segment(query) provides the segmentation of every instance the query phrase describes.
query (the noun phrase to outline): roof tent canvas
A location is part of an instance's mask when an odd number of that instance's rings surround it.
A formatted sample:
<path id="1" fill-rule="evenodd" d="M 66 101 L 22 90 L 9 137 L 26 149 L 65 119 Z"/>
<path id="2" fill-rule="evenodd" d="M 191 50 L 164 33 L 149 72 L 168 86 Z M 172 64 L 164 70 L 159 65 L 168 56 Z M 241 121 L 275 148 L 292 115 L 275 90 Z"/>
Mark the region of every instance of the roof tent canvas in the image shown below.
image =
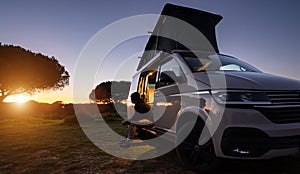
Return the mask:
<path id="1" fill-rule="evenodd" d="M 178 19 L 186 22 L 194 27 L 204 35 L 210 44 L 208 47 L 207 44 L 202 44 L 198 42 L 191 43 L 193 50 L 202 51 L 213 51 L 212 50 L 217 53 L 219 52 L 217 44 L 215 30 L 215 26 L 222 20 L 222 16 L 203 11 L 171 4 L 166 4 L 163 9 L 161 13 L 162 16 L 159 18 L 153 31 L 147 43 L 143 54 L 138 66 L 138 70 L 150 60 L 152 59 L 157 52 L 161 51 L 165 52 L 170 53 L 174 50 L 191 50 L 179 42 L 183 39 L 187 39 L 194 40 L 188 37 L 193 37 L 189 33 L 182 25 L 179 25 L 178 20 L 173 19 Z M 163 37 L 161 36 L 171 36 L 169 37 Z M 170 37 L 176 40 L 169 39 Z"/>

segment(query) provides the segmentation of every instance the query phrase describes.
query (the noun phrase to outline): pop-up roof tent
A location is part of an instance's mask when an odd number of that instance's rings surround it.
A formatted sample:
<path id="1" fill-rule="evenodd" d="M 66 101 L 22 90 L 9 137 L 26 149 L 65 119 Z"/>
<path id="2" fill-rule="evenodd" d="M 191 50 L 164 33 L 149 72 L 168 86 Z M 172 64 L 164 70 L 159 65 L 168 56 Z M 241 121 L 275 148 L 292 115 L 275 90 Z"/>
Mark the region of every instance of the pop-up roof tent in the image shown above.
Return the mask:
<path id="1" fill-rule="evenodd" d="M 150 60 L 152 59 L 157 52 L 161 51 L 165 52 L 170 53 L 174 50 L 190 50 L 190 47 L 188 48 L 179 42 L 184 38 L 186 40 L 188 39 L 193 40 L 193 36 L 185 29 L 181 22 L 177 21 L 184 21 L 194 27 L 205 36 L 209 44 L 202 44 L 198 42 L 191 43 L 194 49 L 198 51 L 213 51 L 217 53 L 219 52 L 217 44 L 215 30 L 215 26 L 222 20 L 222 16 L 203 11 L 171 4 L 166 4 L 163 9 L 161 13 L 162 16 L 159 18 L 153 31 L 146 45 L 145 49 L 138 66 L 137 71 Z M 161 37 L 163 36 L 169 36 L 167 37 Z"/>

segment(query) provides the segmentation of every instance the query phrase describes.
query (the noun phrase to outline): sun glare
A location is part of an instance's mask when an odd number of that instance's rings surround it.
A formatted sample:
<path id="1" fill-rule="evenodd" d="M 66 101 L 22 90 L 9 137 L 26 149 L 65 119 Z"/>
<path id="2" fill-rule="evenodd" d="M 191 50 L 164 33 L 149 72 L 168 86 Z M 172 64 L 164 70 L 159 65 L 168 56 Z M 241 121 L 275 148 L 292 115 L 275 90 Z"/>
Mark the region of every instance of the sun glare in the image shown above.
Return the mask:
<path id="1" fill-rule="evenodd" d="M 22 94 L 18 95 L 9 96 L 3 101 L 6 102 L 11 102 L 20 103 L 24 103 L 30 100 L 30 97 L 25 95 L 20 95 Z"/>

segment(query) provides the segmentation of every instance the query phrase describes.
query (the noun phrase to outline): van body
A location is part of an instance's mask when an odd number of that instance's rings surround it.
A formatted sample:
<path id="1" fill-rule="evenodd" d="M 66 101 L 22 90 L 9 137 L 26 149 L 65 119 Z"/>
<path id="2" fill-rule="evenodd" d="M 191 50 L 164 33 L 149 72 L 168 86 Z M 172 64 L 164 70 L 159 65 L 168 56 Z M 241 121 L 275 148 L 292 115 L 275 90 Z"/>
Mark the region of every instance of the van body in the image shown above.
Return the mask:
<path id="1" fill-rule="evenodd" d="M 300 145 L 300 81 L 268 74 L 261 71 L 237 58 L 213 52 L 182 50 L 174 49 L 165 54 L 162 50 L 140 65 L 133 76 L 130 90 L 130 94 L 137 91 L 141 94 L 144 100 L 152 106 L 154 116 L 155 126 L 151 129 L 159 135 L 166 132 L 171 135 L 170 140 L 175 142 L 178 156 L 183 163 L 189 165 L 196 165 L 200 163 L 209 163 L 215 157 L 242 159 L 267 159 L 275 157 L 299 154 Z M 216 127 L 209 138 L 204 144 L 200 144 L 198 140 L 207 123 L 212 125 Z M 221 77 L 225 78 L 226 88 L 215 86 L 211 83 L 211 79 L 217 79 Z M 132 117 L 134 110 L 129 100 L 128 105 L 128 117 Z M 182 130 L 190 127 L 189 134 L 182 138 Z"/>

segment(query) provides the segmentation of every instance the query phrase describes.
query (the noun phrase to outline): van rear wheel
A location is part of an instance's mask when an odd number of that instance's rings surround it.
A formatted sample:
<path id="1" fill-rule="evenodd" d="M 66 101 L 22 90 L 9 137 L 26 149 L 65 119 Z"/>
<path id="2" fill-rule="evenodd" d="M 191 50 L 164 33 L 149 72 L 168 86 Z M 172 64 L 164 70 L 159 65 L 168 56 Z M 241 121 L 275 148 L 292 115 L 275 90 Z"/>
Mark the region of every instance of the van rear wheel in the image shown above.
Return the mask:
<path id="1" fill-rule="evenodd" d="M 202 131 L 204 127 L 204 123 L 198 121 L 194 124 L 193 122 L 189 122 L 185 124 L 178 130 L 176 140 L 176 145 L 177 145 L 176 149 L 177 155 L 179 159 L 186 167 L 191 168 L 206 167 L 210 167 L 211 165 L 215 160 L 216 159 L 214 151 L 213 143 L 211 138 L 204 144 L 203 145 L 199 145 L 199 139 Z"/>

